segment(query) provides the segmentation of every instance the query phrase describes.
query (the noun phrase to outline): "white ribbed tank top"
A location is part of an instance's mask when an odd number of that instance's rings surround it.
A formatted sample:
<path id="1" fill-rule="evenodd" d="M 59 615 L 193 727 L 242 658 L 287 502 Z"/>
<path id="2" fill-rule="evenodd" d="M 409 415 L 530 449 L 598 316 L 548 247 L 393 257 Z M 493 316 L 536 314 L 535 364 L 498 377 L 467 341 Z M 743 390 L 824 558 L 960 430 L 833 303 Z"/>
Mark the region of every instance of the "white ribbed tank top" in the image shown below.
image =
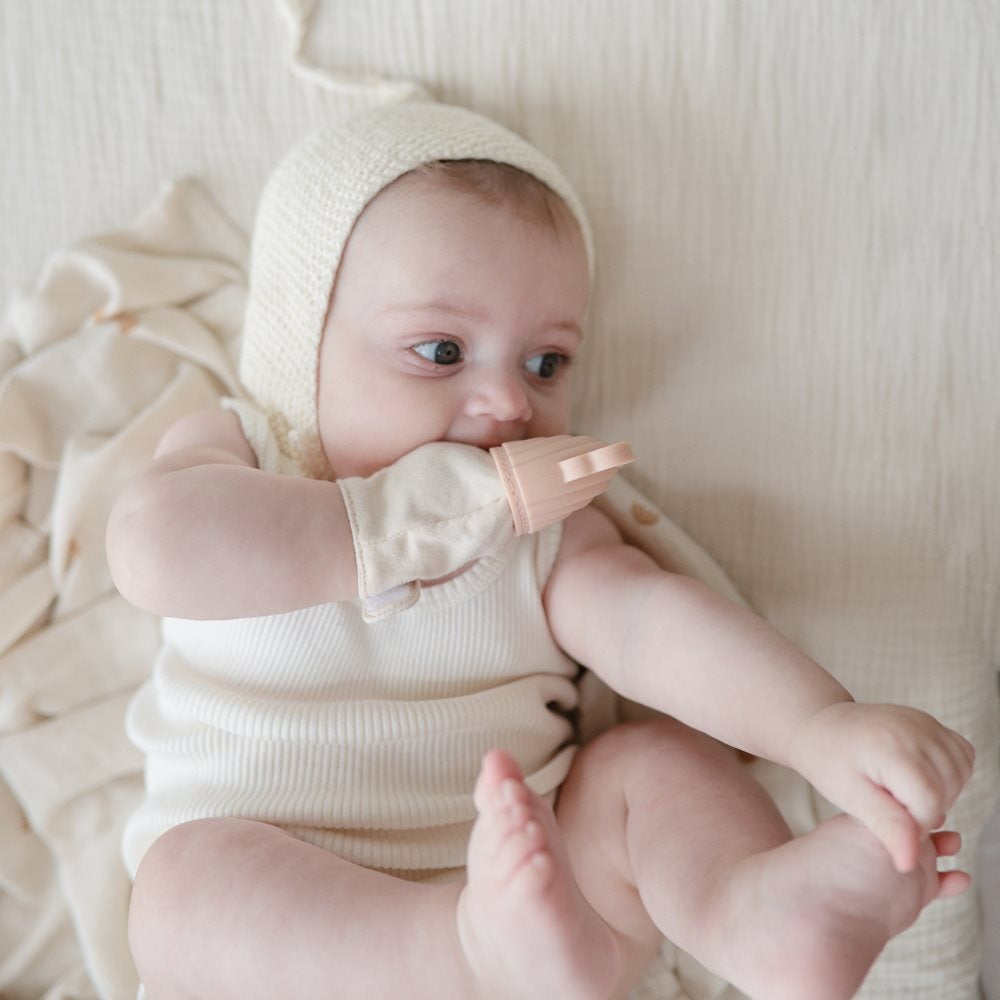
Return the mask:
<path id="1" fill-rule="evenodd" d="M 542 795 L 555 791 L 566 776 L 575 750 L 569 713 L 577 706 L 576 665 L 556 645 L 545 618 L 540 595 L 559 548 L 561 524 L 515 540 L 452 580 L 423 590 L 415 607 L 367 625 L 356 602 L 328 604 L 279 615 L 227 621 L 164 620 L 164 643 L 150 679 L 135 696 L 127 717 L 128 734 L 146 756 L 146 798 L 126 824 L 123 846 L 126 864 L 133 875 L 144 852 L 161 833 L 183 821 L 212 816 L 236 816 L 274 823 L 296 836 L 362 865 L 417 879 L 445 877 L 464 866 L 467 842 L 475 812 L 471 796 L 483 753 L 494 747 L 509 749 L 518 759 L 532 788 Z"/>

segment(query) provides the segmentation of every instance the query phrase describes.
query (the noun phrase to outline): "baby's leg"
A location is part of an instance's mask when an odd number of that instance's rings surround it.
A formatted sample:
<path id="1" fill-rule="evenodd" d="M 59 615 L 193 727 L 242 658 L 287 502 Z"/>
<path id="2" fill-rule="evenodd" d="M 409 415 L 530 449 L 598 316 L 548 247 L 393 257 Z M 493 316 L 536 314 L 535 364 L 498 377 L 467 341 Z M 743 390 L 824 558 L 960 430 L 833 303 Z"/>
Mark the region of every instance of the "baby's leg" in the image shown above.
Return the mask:
<path id="1" fill-rule="evenodd" d="M 618 947 L 614 935 L 584 900 L 574 882 L 550 805 L 525 787 L 515 761 L 497 751 L 487 757 L 475 794 L 480 813 L 470 843 L 467 886 L 418 885 L 364 869 L 261 823 L 232 819 L 194 821 L 170 830 L 151 847 L 137 872 L 130 911 L 129 942 L 150 1000 L 293 1000 L 378 998 L 420 1000 L 534 1000 L 541 995 L 566 1000 L 608 1000 L 618 979 Z"/>
<path id="2" fill-rule="evenodd" d="M 455 914 L 461 886 L 431 886 L 411 883 L 362 868 L 267 825 L 234 818 L 190 822 L 167 832 L 148 851 L 136 876 L 129 919 L 129 943 L 150 1000 L 309 1000 L 316 998 L 476 998 L 477 988 L 459 943 Z"/>
<path id="3" fill-rule="evenodd" d="M 366 870 L 263 824 L 237 820 L 202 820 L 170 830 L 151 847 L 137 874 L 130 914 L 130 944 L 151 1000 L 213 1000 L 271 998 L 512 998 L 548 996 L 571 1000 L 617 997 L 638 976 L 664 934 L 755 997 L 837 1000 L 851 996 L 887 939 L 902 930 L 934 895 L 961 886 L 961 876 L 938 878 L 933 850 L 926 846 L 921 871 L 905 877 L 895 873 L 883 848 L 862 828 L 841 816 L 795 842 L 765 794 L 721 747 L 677 724 L 666 721 L 614 729 L 583 750 L 560 796 L 557 827 L 548 804 L 525 788 L 514 760 L 500 752 L 488 756 L 475 794 L 480 814 L 471 839 L 466 887 L 418 885 Z"/>
<path id="4" fill-rule="evenodd" d="M 559 798 L 558 817 L 581 891 L 621 938 L 623 954 L 638 959 L 663 934 L 751 996 L 780 1000 L 841 1000 L 854 995 L 885 942 L 911 924 L 929 900 L 964 889 L 968 876 L 937 873 L 937 856 L 957 851 L 958 835 L 940 835 L 925 843 L 919 869 L 905 876 L 896 872 L 885 849 L 869 832 L 848 817 L 838 816 L 795 841 L 770 800 L 728 750 L 671 720 L 622 726 L 603 735 L 582 751 Z"/>

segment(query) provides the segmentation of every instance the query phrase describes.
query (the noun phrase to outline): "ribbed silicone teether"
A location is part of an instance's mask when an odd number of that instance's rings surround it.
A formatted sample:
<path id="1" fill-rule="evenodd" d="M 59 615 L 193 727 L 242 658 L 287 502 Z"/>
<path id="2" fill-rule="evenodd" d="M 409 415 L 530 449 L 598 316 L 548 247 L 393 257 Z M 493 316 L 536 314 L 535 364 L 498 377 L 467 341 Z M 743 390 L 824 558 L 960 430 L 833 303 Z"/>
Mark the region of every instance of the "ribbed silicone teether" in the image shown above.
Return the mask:
<path id="1" fill-rule="evenodd" d="M 590 437 L 562 435 L 507 443 L 491 449 L 514 517 L 515 534 L 533 533 L 583 507 L 603 491 L 621 466 L 633 460 L 631 449 L 626 442 L 610 445 Z"/>
<path id="2" fill-rule="evenodd" d="M 636 459 L 628 442 L 618 442 L 560 461 L 559 466 L 565 482 L 569 483 L 589 475 L 623 467 Z"/>

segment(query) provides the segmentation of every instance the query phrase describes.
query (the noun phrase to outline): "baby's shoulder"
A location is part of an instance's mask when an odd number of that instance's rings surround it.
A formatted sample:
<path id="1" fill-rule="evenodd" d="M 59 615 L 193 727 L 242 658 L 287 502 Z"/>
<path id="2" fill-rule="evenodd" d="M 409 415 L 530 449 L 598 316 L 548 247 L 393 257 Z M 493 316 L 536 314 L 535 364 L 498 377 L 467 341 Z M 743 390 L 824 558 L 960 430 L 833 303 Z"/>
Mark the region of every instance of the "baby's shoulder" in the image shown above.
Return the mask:
<path id="1" fill-rule="evenodd" d="M 571 514 L 564 522 L 557 563 L 569 560 L 590 548 L 607 545 L 624 544 L 621 533 L 610 517 L 591 505 Z"/>
<path id="2" fill-rule="evenodd" d="M 567 589 L 582 586 L 603 591 L 642 576 L 671 570 L 642 548 L 631 543 L 623 534 L 613 517 L 596 507 L 590 506 L 576 512 L 565 520 L 561 543 L 547 590 L 567 585 Z"/>
<path id="3" fill-rule="evenodd" d="M 165 433 L 157 448 L 157 457 L 173 452 L 194 448 L 210 448 L 226 452 L 248 465 L 257 466 L 257 457 L 244 434 L 241 422 L 237 414 L 229 410 L 219 407 L 192 412 L 177 420 Z"/>

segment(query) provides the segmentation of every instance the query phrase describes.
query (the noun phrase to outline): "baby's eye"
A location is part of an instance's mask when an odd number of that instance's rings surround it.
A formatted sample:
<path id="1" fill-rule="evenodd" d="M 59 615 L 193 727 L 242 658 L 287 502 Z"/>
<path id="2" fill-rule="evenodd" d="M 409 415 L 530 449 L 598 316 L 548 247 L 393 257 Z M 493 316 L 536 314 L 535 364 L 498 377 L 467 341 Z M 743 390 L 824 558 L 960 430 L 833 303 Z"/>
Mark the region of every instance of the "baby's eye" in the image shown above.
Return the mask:
<path id="1" fill-rule="evenodd" d="M 557 374 L 558 370 L 568 362 L 568 358 L 564 355 L 553 352 L 536 355 L 526 362 L 525 367 L 530 373 L 544 379 L 551 379 Z"/>
<path id="2" fill-rule="evenodd" d="M 453 365 L 462 360 L 461 348 L 456 342 L 447 340 L 427 341 L 411 348 L 422 357 L 438 365 Z"/>

